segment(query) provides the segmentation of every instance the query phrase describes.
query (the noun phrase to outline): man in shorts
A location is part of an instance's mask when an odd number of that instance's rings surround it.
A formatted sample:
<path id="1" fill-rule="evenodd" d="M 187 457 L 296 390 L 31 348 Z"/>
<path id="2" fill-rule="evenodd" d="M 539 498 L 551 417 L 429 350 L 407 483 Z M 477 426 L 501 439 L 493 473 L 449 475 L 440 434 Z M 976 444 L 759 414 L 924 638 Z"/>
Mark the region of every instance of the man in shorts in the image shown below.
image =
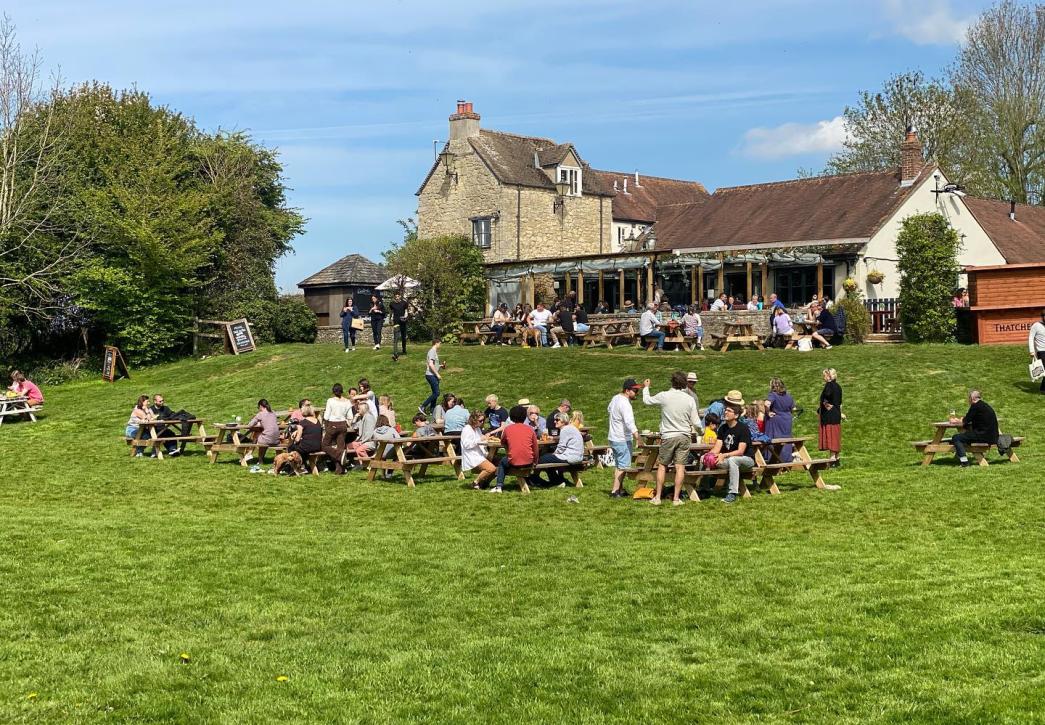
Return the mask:
<path id="1" fill-rule="evenodd" d="M 623 487 L 624 470 L 630 467 L 632 458 L 632 441 L 638 442 L 638 434 L 632 407 L 632 402 L 642 386 L 633 378 L 627 378 L 623 384 L 622 391 L 613 397 L 608 407 L 609 421 L 609 429 L 608 442 L 615 459 L 615 472 L 610 496 L 614 498 L 623 498 L 629 495 Z"/>
<path id="2" fill-rule="evenodd" d="M 660 427 L 661 441 L 658 457 L 657 482 L 655 495 L 650 502 L 654 505 L 660 505 L 668 465 L 675 465 L 675 486 L 672 504 L 677 506 L 683 503 L 680 497 L 682 491 L 686 465 L 692 440 L 693 431 L 701 429 L 701 423 L 695 402 L 686 390 L 686 373 L 677 370 L 671 377 L 671 389 L 651 396 L 649 389 L 651 380 L 645 379 L 643 389 L 643 402 L 647 405 L 657 405 L 661 407 L 661 418 Z"/>

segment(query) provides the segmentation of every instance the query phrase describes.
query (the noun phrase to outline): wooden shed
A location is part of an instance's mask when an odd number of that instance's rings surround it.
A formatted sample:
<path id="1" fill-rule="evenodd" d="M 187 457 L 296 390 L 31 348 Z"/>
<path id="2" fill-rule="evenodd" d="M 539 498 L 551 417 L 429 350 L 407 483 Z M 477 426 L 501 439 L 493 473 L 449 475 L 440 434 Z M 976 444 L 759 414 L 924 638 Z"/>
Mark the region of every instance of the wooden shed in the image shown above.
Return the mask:
<path id="1" fill-rule="evenodd" d="M 1030 326 L 1040 318 L 1041 311 L 1045 306 L 1045 263 L 973 267 L 966 267 L 971 306 L 970 311 L 974 341 L 980 344 L 1026 344 Z"/>
<path id="2" fill-rule="evenodd" d="M 358 254 L 349 254 L 297 284 L 304 292 L 305 301 L 317 316 L 317 324 L 321 327 L 331 326 L 336 327 L 340 325 L 339 313 L 346 298 L 352 298 L 357 308 L 365 313 L 370 307 L 370 296 L 375 292 L 375 288 L 389 276 L 385 268 Z"/>

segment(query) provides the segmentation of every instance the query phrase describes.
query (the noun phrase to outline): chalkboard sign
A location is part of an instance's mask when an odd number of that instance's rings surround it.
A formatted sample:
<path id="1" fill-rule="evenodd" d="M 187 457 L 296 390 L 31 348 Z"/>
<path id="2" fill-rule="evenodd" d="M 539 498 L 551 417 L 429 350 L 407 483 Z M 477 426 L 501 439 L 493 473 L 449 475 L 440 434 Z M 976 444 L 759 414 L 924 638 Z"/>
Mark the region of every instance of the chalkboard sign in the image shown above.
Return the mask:
<path id="1" fill-rule="evenodd" d="M 228 344 L 233 353 L 237 355 L 255 350 L 255 344 L 250 327 L 249 322 L 245 319 L 238 320 L 226 323 L 226 331 Z"/>
<path id="2" fill-rule="evenodd" d="M 103 379 L 109 382 L 113 382 L 117 376 L 130 378 L 128 369 L 120 351 L 117 347 L 111 346 L 105 346 L 103 362 Z"/>

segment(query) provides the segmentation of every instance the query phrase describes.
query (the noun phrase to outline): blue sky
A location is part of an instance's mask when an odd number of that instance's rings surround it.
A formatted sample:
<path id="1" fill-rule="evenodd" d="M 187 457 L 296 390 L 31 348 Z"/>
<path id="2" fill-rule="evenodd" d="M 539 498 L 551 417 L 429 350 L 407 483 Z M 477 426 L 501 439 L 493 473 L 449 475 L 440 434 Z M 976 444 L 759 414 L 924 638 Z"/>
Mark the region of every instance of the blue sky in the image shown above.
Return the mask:
<path id="1" fill-rule="evenodd" d="M 820 168 L 844 135 L 838 114 L 863 89 L 876 89 L 889 74 L 913 68 L 939 75 L 951 63 L 967 23 L 991 3 L 972 0 L 909 1 L 743 0 L 732 2 L 633 0 L 495 2 L 390 0 L 378 3 L 340 2 L 68 2 L 9 0 L 5 5 L 24 45 L 38 47 L 49 70 L 59 69 L 67 83 L 96 78 L 121 88 L 134 85 L 197 120 L 202 127 L 248 130 L 262 143 L 280 148 L 293 203 L 310 219 L 307 231 L 277 268 L 277 282 L 284 290 L 339 257 L 356 251 L 375 259 L 402 233 L 395 220 L 414 215 L 417 188 L 432 160 L 433 140 L 444 141 L 456 98 L 471 100 L 485 127 L 573 142 L 593 167 L 702 181 L 708 188 L 790 178 L 799 167 Z"/>

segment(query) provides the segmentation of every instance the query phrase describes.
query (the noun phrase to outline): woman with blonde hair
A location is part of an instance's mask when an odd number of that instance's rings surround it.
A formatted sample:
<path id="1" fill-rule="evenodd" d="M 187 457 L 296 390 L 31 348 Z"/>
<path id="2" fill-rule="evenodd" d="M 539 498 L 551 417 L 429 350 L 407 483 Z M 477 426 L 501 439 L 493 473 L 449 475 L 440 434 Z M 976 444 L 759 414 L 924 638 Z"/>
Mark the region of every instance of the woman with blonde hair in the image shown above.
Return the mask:
<path id="1" fill-rule="evenodd" d="M 841 423 L 844 418 L 841 408 L 842 404 L 842 390 L 837 381 L 837 370 L 830 368 L 822 371 L 822 376 L 825 384 L 820 396 L 818 411 L 819 425 L 819 451 L 829 450 L 835 458 L 839 458 L 841 446 Z"/>
<path id="2" fill-rule="evenodd" d="M 378 414 L 386 417 L 390 426 L 398 429 L 396 422 L 396 417 L 391 397 L 387 394 L 378 395 Z"/>
<path id="3" fill-rule="evenodd" d="M 482 431 L 485 419 L 484 413 L 477 409 L 470 412 L 467 425 L 461 430 L 461 465 L 463 471 L 474 471 L 477 475 L 472 485 L 473 489 L 480 490 L 493 478 L 497 470 L 496 466 L 489 460 L 486 444 L 487 440 Z"/>

